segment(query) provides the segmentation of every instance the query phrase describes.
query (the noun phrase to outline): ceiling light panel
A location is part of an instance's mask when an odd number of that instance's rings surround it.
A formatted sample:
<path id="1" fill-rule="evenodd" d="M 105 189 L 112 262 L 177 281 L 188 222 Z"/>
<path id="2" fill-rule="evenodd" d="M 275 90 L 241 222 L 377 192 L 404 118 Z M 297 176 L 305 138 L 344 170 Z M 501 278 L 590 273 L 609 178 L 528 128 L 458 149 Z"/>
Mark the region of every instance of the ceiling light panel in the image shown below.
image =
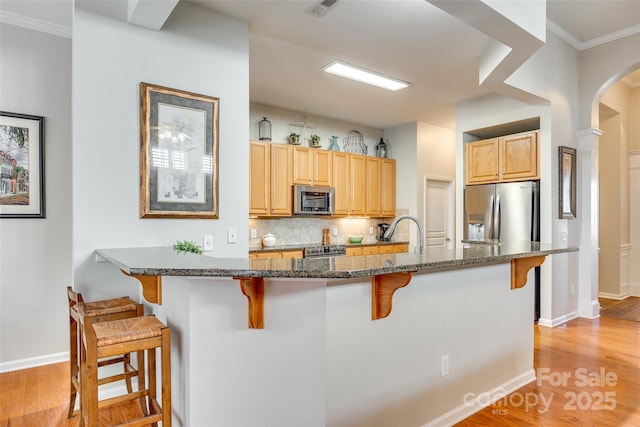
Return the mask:
<path id="1" fill-rule="evenodd" d="M 384 76 L 380 74 L 339 61 L 334 61 L 322 69 L 323 71 L 375 86 L 389 90 L 396 91 L 408 87 L 410 83 Z"/>

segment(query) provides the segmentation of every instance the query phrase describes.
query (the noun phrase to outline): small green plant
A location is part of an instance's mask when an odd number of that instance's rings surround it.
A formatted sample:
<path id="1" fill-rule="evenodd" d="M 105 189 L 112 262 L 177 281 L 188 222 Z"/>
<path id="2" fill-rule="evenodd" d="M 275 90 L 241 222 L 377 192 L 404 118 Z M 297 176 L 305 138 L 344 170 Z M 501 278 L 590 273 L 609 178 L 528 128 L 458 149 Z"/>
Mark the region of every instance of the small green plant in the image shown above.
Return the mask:
<path id="1" fill-rule="evenodd" d="M 182 253 L 188 253 L 203 254 L 203 249 L 194 242 L 184 240 L 186 241 L 178 241 L 173 245 L 173 249 L 177 252 Z"/>
<path id="2" fill-rule="evenodd" d="M 291 132 L 289 135 L 289 139 L 291 143 L 297 144 L 299 142 L 300 134 L 294 133 L 296 132 Z"/>
<path id="3" fill-rule="evenodd" d="M 311 136 L 310 134 L 310 141 L 312 146 L 318 146 L 320 143 L 320 136 L 316 134 L 312 134 Z"/>

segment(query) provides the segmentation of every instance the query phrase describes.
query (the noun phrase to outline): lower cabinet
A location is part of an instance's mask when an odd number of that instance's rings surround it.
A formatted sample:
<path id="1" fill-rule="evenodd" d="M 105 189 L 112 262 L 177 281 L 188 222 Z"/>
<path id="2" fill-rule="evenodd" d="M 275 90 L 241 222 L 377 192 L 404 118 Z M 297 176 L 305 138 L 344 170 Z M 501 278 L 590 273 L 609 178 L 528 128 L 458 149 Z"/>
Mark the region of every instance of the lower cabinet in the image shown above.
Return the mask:
<path id="1" fill-rule="evenodd" d="M 255 252 L 249 253 L 248 259 L 272 259 L 283 258 L 288 259 L 299 258 L 303 258 L 303 250 L 289 250 L 287 251 L 275 251 L 259 252 Z"/>
<path id="2" fill-rule="evenodd" d="M 361 255 L 384 254 L 395 253 L 408 252 L 408 244 L 401 243 L 403 244 L 372 245 L 368 246 L 348 247 L 346 249 L 346 255 L 349 256 Z"/>
<path id="3" fill-rule="evenodd" d="M 395 253 L 408 252 L 408 244 L 388 244 L 386 245 L 376 245 L 354 246 L 350 246 L 346 248 L 346 255 L 349 256 L 366 255 Z M 296 259 L 303 258 L 303 250 L 286 250 L 284 251 L 275 251 L 253 252 L 249 253 L 248 259 L 276 259 L 280 258 L 291 259 Z"/>

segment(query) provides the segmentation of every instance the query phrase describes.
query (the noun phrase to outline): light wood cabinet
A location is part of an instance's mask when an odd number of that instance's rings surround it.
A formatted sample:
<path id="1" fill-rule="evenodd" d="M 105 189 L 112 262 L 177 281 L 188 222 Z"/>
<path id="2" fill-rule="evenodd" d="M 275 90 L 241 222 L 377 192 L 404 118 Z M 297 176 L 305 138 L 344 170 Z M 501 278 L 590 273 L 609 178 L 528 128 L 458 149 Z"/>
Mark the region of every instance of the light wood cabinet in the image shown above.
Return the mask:
<path id="1" fill-rule="evenodd" d="M 306 147 L 293 146 L 293 177 L 292 181 L 294 184 L 307 185 L 330 186 L 333 180 L 332 173 L 332 160 L 330 151 Z"/>
<path id="2" fill-rule="evenodd" d="M 259 142 L 250 142 L 249 150 L 250 160 L 250 185 L 249 192 L 250 196 L 249 211 L 250 214 L 256 214 L 265 215 L 270 213 L 270 199 L 271 187 L 270 180 L 264 178 L 270 176 L 270 148 L 271 144 Z"/>
<path id="3" fill-rule="evenodd" d="M 251 253 L 249 256 L 250 259 L 277 259 L 282 258 L 282 256 L 281 252 L 274 251 L 271 251 L 267 252 L 263 252 Z"/>
<path id="4" fill-rule="evenodd" d="M 311 149 L 307 147 L 297 146 L 293 146 L 292 153 L 293 151 L 293 175 L 292 182 L 295 184 L 308 185 L 312 185 L 313 179 L 313 162 Z"/>
<path id="5" fill-rule="evenodd" d="M 467 143 L 465 152 L 466 158 L 466 185 L 502 182 L 518 181 L 539 178 L 539 164 L 538 131 L 533 131 Z"/>
<path id="6" fill-rule="evenodd" d="M 365 255 L 372 255 L 379 254 L 379 247 L 377 246 L 363 246 L 362 249 L 362 254 Z"/>
<path id="7" fill-rule="evenodd" d="M 313 161 L 313 185 L 326 186 L 332 186 L 333 182 L 333 165 L 332 152 L 327 150 L 312 149 L 313 153 L 312 157 Z"/>
<path id="8" fill-rule="evenodd" d="M 466 144 L 466 184 L 475 184 L 495 182 L 499 179 L 498 173 L 499 157 L 499 139 L 495 138 L 490 140 L 476 141 Z"/>
<path id="9" fill-rule="evenodd" d="M 363 247 L 347 247 L 346 250 L 346 255 L 349 256 L 353 256 L 362 255 L 363 253 L 362 254 Z"/>
<path id="10" fill-rule="evenodd" d="M 288 259 L 298 259 L 303 258 L 303 250 L 288 250 L 286 251 L 275 251 L 255 252 L 249 253 L 248 259 L 281 259 L 279 258 Z"/>
<path id="11" fill-rule="evenodd" d="M 500 149 L 501 160 L 500 181 L 517 181 L 525 179 L 535 179 L 539 178 L 538 162 L 539 155 L 538 140 L 538 132 L 529 132 L 503 137 L 501 143 L 501 151 Z"/>
<path id="12" fill-rule="evenodd" d="M 270 178 L 271 182 L 270 213 L 275 216 L 290 216 L 292 213 L 292 190 L 291 181 L 292 159 L 292 153 L 289 145 L 281 144 L 271 144 L 271 169 Z"/>
<path id="13" fill-rule="evenodd" d="M 395 253 L 395 249 L 394 245 L 382 245 L 378 247 L 378 250 L 380 254 L 384 254 Z"/>
<path id="14" fill-rule="evenodd" d="M 348 215 L 350 212 L 350 159 L 348 153 L 338 152 L 332 152 L 333 180 L 335 192 L 334 197 L 334 215 Z"/>
<path id="15" fill-rule="evenodd" d="M 395 160 L 284 144 L 276 144 L 259 141 L 250 141 L 250 195 L 249 214 L 263 217 L 292 215 L 292 184 L 327 186 L 335 188 L 334 201 L 334 216 L 344 216 L 395 217 L 395 202 L 396 194 L 395 185 L 396 165 Z"/>
<path id="16" fill-rule="evenodd" d="M 281 251 L 281 257 L 285 259 L 299 259 L 303 258 L 303 251 L 301 250 L 290 250 L 286 251 Z"/>
<path id="17" fill-rule="evenodd" d="M 408 252 L 409 248 L 409 245 L 407 244 L 394 244 L 393 246 L 395 254 L 396 253 Z"/>
<path id="18" fill-rule="evenodd" d="M 282 144 L 273 144 L 255 141 L 250 141 L 250 185 L 249 194 L 250 200 L 249 213 L 254 215 L 269 216 L 290 216 L 292 212 L 292 199 L 291 181 L 292 159 L 290 146 Z"/>
<path id="19" fill-rule="evenodd" d="M 384 158 L 381 163 L 381 189 L 380 193 L 381 201 L 381 217 L 391 217 L 395 216 L 396 185 L 396 160 Z"/>
<path id="20" fill-rule="evenodd" d="M 350 202 L 349 215 L 366 215 L 367 188 L 367 168 L 366 157 L 362 155 L 349 154 L 350 176 Z"/>
<path id="21" fill-rule="evenodd" d="M 381 169 L 382 159 L 375 157 L 366 157 L 366 186 L 367 190 L 366 199 L 366 215 L 373 217 L 379 217 L 381 214 Z"/>
<path id="22" fill-rule="evenodd" d="M 346 255 L 349 256 L 362 255 L 385 254 L 408 252 L 408 244 L 393 244 L 377 245 L 355 246 L 351 246 L 346 248 Z"/>

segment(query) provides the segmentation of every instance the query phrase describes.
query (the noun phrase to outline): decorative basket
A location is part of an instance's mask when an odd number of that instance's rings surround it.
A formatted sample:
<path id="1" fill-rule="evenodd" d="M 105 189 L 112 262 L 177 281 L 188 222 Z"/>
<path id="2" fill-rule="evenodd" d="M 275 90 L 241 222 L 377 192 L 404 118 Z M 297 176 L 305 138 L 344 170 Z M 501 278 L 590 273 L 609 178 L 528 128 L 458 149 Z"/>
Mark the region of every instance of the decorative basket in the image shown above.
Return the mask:
<path id="1" fill-rule="evenodd" d="M 343 147 L 345 152 L 366 155 L 368 151 L 368 147 L 364 142 L 363 136 L 358 130 L 353 130 L 348 133 L 348 137 L 344 139 L 344 145 Z"/>

